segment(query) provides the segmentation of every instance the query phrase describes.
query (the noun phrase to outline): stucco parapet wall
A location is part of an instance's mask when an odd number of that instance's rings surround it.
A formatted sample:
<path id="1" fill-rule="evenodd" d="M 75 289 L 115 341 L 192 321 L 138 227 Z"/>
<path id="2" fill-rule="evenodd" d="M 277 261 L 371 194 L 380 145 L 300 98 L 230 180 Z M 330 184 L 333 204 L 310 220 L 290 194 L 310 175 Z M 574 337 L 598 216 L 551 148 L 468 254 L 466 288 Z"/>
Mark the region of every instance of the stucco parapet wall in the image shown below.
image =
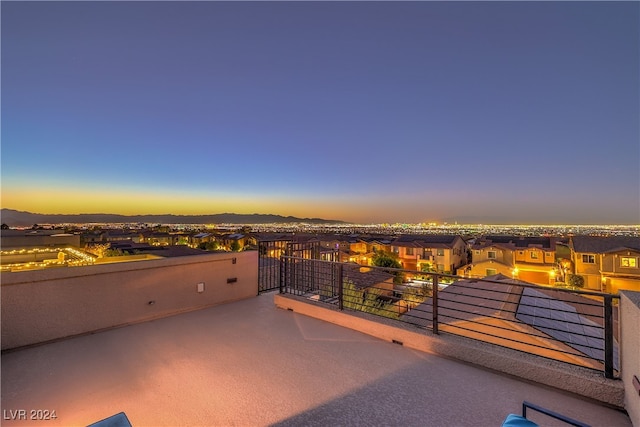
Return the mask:
<path id="1" fill-rule="evenodd" d="M 9 272 L 2 272 L 0 276 L 0 285 L 5 286 L 27 283 L 61 280 L 79 277 L 135 271 L 164 268 L 189 264 L 199 264 L 221 262 L 228 263 L 233 258 L 248 257 L 255 256 L 257 264 L 257 252 L 227 253 L 216 253 L 165 258 L 154 257 L 146 259 L 125 260 L 121 262 L 109 262 L 109 263 L 70 267 L 62 267 L 45 269 Z"/>
<path id="2" fill-rule="evenodd" d="M 640 310 L 640 292 L 634 291 L 625 290 L 621 290 L 620 292 L 621 296 L 625 297 L 631 302 Z"/>
<path id="3" fill-rule="evenodd" d="M 620 291 L 620 321 L 621 343 L 621 374 L 625 389 L 625 407 L 634 426 L 640 427 L 640 394 L 634 385 L 634 376 L 640 380 L 640 292 L 630 291 Z"/>
<path id="4" fill-rule="evenodd" d="M 258 255 L 256 251 L 235 253 L 217 253 L 140 261 L 76 267 L 65 267 L 42 270 L 14 272 L 2 272 L 0 293 L 1 305 L 0 315 L 1 345 L 2 350 L 14 349 L 152 320 L 256 296 L 258 291 Z"/>
<path id="5" fill-rule="evenodd" d="M 449 334 L 434 335 L 431 331 L 365 313 L 349 311 L 341 311 L 335 307 L 325 305 L 302 297 L 286 294 L 274 294 L 274 302 L 277 307 L 320 319 L 341 326 L 356 330 L 387 341 L 401 343 L 406 347 L 466 362 L 537 383 L 580 395 L 620 409 L 624 407 L 624 388 L 621 381 L 608 379 L 600 372 L 475 340 Z"/>

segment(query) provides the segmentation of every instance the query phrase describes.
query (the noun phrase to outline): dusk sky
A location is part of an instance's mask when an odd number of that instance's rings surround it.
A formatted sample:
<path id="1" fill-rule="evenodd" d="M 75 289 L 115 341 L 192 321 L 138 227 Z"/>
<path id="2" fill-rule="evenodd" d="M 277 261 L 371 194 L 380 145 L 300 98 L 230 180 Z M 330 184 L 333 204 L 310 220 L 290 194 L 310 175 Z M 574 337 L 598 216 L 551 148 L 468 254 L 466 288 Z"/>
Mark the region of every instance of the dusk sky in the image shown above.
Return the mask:
<path id="1" fill-rule="evenodd" d="M 227 212 L 277 214 L 372 223 L 418 222 L 640 224 L 640 2 L 13 2 L 1 1 L 2 207 L 39 213 L 208 214 Z"/>

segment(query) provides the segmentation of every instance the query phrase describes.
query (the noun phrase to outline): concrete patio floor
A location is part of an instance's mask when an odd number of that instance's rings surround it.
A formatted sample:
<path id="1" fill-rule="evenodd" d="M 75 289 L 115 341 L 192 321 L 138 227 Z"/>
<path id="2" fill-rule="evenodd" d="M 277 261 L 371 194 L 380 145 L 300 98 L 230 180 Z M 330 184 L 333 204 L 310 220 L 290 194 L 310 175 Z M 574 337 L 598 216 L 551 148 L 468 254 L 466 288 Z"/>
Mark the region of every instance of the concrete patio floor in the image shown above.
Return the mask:
<path id="1" fill-rule="evenodd" d="M 626 414 L 556 390 L 520 381 L 469 365 L 412 350 L 328 323 L 274 307 L 272 294 L 265 294 L 252 299 L 3 354 L 1 361 L 2 426 L 64 426 L 87 425 L 124 410 L 133 426 L 308 426 L 312 425 L 499 426 L 508 413 L 519 413 L 522 401 L 527 400 L 595 426 L 632 426 Z M 55 410 L 58 419 L 47 421 L 10 419 L 19 409 L 30 410 Z M 567 425 L 541 416 L 532 416 L 533 420 L 545 425 Z"/>

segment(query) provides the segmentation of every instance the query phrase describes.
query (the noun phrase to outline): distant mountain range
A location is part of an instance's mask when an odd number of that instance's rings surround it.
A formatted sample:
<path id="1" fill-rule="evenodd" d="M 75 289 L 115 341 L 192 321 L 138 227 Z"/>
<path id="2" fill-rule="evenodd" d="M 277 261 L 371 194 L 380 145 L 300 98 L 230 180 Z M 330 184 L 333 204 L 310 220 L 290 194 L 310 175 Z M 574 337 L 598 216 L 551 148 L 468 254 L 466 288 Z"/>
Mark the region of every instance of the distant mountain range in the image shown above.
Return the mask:
<path id="1" fill-rule="evenodd" d="M 18 227 L 31 226 L 35 224 L 89 223 L 127 223 L 166 224 L 256 224 L 279 223 L 296 223 L 327 224 L 344 223 L 344 221 L 315 218 L 298 218 L 290 216 L 285 217 L 280 215 L 262 214 L 242 214 L 228 213 L 204 215 L 175 215 L 171 214 L 149 215 L 88 214 L 41 214 L 2 208 L 0 215 L 1 222 L 11 227 Z"/>

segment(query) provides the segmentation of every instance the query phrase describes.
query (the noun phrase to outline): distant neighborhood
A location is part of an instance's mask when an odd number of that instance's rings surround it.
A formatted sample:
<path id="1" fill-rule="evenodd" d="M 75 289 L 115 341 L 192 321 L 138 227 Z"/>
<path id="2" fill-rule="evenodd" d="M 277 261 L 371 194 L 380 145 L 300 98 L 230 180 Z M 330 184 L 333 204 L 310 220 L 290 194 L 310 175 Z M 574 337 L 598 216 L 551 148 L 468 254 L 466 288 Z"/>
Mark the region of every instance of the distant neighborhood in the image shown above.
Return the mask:
<path id="1" fill-rule="evenodd" d="M 203 228 L 186 230 L 164 225 L 130 228 L 79 227 L 47 228 L 35 225 L 26 229 L 14 229 L 2 224 L 2 271 L 14 271 L 61 266 L 77 266 L 98 263 L 136 261 L 161 257 L 191 256 L 216 251 L 220 252 L 259 251 L 261 259 L 276 259 L 286 254 L 369 266 L 373 265 L 376 255 L 385 254 L 397 261 L 400 268 L 423 273 L 437 273 L 468 278 L 481 278 L 498 274 L 538 285 L 575 288 L 616 294 L 621 289 L 640 291 L 640 238 L 633 236 L 598 236 L 578 235 L 561 237 L 543 236 L 475 235 L 445 234 L 403 234 L 283 232 L 254 231 L 248 225 L 231 229 Z M 290 248 L 297 246 L 317 247 L 315 252 L 291 252 Z"/>

